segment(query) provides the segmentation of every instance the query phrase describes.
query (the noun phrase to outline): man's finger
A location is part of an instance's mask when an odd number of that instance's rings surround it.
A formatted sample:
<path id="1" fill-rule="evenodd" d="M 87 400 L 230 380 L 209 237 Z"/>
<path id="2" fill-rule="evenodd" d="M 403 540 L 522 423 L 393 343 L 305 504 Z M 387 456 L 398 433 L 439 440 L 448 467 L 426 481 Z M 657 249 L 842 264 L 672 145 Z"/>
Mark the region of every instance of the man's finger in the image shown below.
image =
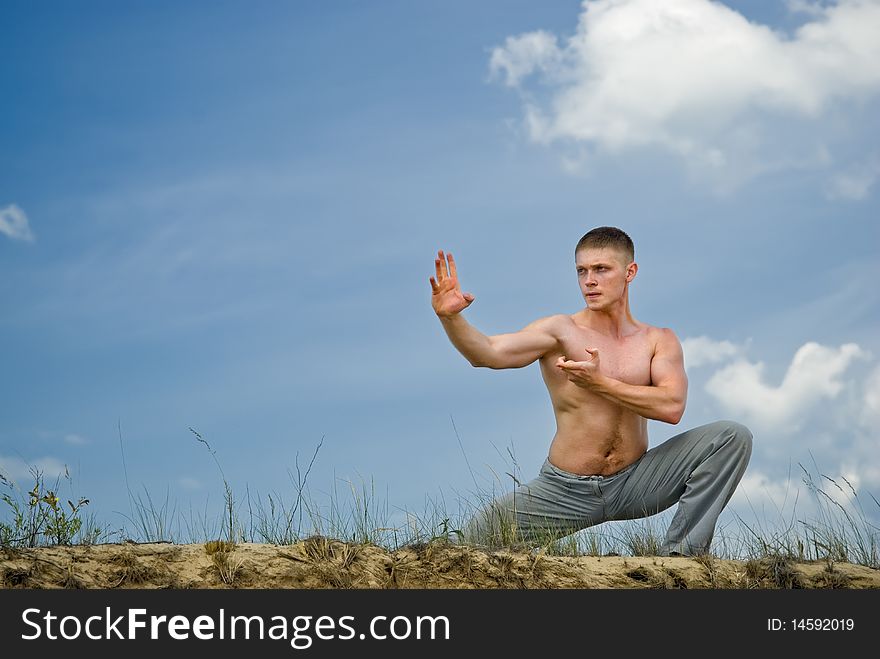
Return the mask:
<path id="1" fill-rule="evenodd" d="M 457 277 L 456 265 L 452 253 L 447 254 L 449 265 L 450 276 L 454 278 Z"/>
<path id="2" fill-rule="evenodd" d="M 439 253 L 441 264 L 441 271 L 445 278 L 449 276 L 449 271 L 448 266 L 444 252 L 440 249 Z"/>
<path id="3" fill-rule="evenodd" d="M 429 280 L 432 288 L 432 292 L 435 293 L 439 291 L 439 287 L 435 281 L 434 276 L 430 277 L 429 276 Z"/>
<path id="4" fill-rule="evenodd" d="M 443 270 L 441 266 L 442 251 L 438 251 L 438 258 L 435 259 L 435 264 L 436 278 L 438 283 L 443 281 Z"/>

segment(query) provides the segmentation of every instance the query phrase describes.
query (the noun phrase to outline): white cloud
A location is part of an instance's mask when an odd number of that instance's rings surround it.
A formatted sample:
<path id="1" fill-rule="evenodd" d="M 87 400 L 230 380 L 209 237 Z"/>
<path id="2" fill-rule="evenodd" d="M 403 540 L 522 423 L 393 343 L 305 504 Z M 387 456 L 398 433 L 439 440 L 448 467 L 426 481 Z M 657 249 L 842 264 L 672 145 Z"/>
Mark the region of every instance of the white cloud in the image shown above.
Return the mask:
<path id="1" fill-rule="evenodd" d="M 88 444 L 89 440 L 86 438 L 74 433 L 67 433 L 63 438 L 66 443 L 79 446 Z"/>
<path id="2" fill-rule="evenodd" d="M 719 401 L 727 413 L 744 419 L 774 433 L 787 434 L 799 429 L 806 415 L 824 400 L 836 398 L 843 387 L 841 376 L 855 359 L 868 357 L 868 353 L 855 344 L 845 344 L 838 348 L 822 346 L 810 341 L 798 349 L 780 385 L 775 387 L 764 381 L 764 364 L 738 360 L 715 373 L 706 384 L 706 390 Z"/>
<path id="3" fill-rule="evenodd" d="M 694 368 L 708 364 L 718 363 L 742 354 L 743 348 L 729 341 L 716 341 L 705 336 L 685 338 L 682 343 L 686 367 Z"/>
<path id="4" fill-rule="evenodd" d="M 871 189 L 880 177 L 880 158 L 875 157 L 850 168 L 846 171 L 833 176 L 826 189 L 826 195 L 832 199 L 841 199 L 859 201 L 867 198 Z"/>
<path id="5" fill-rule="evenodd" d="M 786 0 L 786 4 L 789 10 L 793 13 L 802 13 L 814 16 L 821 16 L 824 10 L 824 8 L 822 4 L 818 2 L 811 2 L 808 0 Z"/>
<path id="6" fill-rule="evenodd" d="M 877 424 L 880 419 L 880 414 L 877 409 L 871 410 L 863 407 L 861 419 L 857 412 L 851 416 L 853 420 L 862 424 L 861 428 L 847 429 L 837 435 L 837 441 L 834 447 L 840 463 L 839 470 L 857 489 L 861 488 L 880 498 L 880 462 L 877 455 L 877 447 L 880 443 L 880 432 Z M 876 395 L 878 383 L 875 370 L 873 386 Z M 866 497 L 866 504 L 870 502 Z"/>
<path id="7" fill-rule="evenodd" d="M 880 0 L 844 0 L 829 6 L 798 4 L 800 10 L 809 9 L 808 20 L 790 37 L 751 21 L 722 3 L 706 0 L 585 0 L 576 33 L 559 45 L 554 35 L 541 31 L 511 37 L 491 52 L 490 71 L 524 92 L 526 122 L 531 138 L 540 143 L 562 142 L 587 144 L 609 153 L 644 147 L 661 147 L 682 156 L 695 170 L 712 170 L 743 178 L 771 169 L 827 164 L 828 154 L 822 142 L 803 139 L 814 134 L 817 121 L 839 100 L 865 99 L 880 91 Z M 526 86 L 530 77 L 539 77 L 542 84 Z M 779 139 L 788 139 L 787 150 L 780 150 Z"/>
<path id="8" fill-rule="evenodd" d="M 880 466 L 875 459 L 876 441 L 872 443 L 872 451 L 866 451 L 864 459 L 856 463 L 850 460 L 845 461 L 841 467 L 841 471 L 847 474 L 847 479 L 857 491 L 861 488 L 870 492 L 880 499 Z"/>
<path id="9" fill-rule="evenodd" d="M 778 521 L 778 517 L 784 517 L 790 509 L 799 505 L 803 496 L 799 490 L 798 483 L 793 482 L 789 476 L 783 480 L 775 481 L 763 472 L 749 468 L 740 482 L 731 499 L 730 504 L 744 518 L 752 517 L 748 513 L 755 512 L 759 520 L 769 519 L 774 522 Z"/>
<path id="10" fill-rule="evenodd" d="M 863 400 L 864 404 L 862 408 L 860 421 L 866 429 L 872 429 L 876 430 L 880 424 L 880 366 L 877 366 L 869 375 L 866 380 L 865 384 Z"/>
<path id="11" fill-rule="evenodd" d="M 0 210 L 0 233 L 14 240 L 19 240 L 31 242 L 34 240 L 34 236 L 29 225 L 28 219 L 23 210 L 14 204 L 12 204 Z"/>
<path id="12" fill-rule="evenodd" d="M 518 86 L 522 78 L 531 74 L 537 70 L 548 73 L 560 65 L 561 52 L 558 46 L 556 37 L 544 31 L 536 31 L 516 37 L 507 37 L 504 47 L 495 48 L 492 53 L 490 63 L 490 69 L 494 74 L 500 71 L 505 73 L 505 81 L 508 86 Z"/>
<path id="13" fill-rule="evenodd" d="M 48 456 L 27 462 L 18 457 L 0 455 L 0 472 L 17 483 L 21 487 L 31 487 L 33 479 L 31 472 L 32 467 L 37 469 L 41 472 L 46 485 L 54 484 L 55 479 L 63 476 L 66 471 L 66 466 L 56 458 Z"/>

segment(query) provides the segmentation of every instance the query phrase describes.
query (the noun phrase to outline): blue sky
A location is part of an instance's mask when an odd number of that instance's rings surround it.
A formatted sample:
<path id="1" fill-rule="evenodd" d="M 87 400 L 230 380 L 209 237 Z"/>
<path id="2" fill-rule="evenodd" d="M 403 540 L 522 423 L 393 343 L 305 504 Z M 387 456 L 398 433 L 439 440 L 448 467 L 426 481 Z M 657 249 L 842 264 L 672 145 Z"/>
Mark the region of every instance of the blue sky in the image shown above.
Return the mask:
<path id="1" fill-rule="evenodd" d="M 536 474 L 556 427 L 537 365 L 503 372 L 472 368 L 452 347 L 431 310 L 429 281 L 437 248 L 454 252 L 464 289 L 477 296 L 465 317 L 487 335 L 517 330 L 540 316 L 579 310 L 573 245 L 591 227 L 613 223 L 633 236 L 640 271 L 631 291 L 632 312 L 641 321 L 674 329 L 685 347 L 690 385 L 688 409 L 679 427 L 651 422 L 652 446 L 681 430 L 719 418 L 741 419 L 756 435 L 752 462 L 731 510 L 772 509 L 800 486 L 799 462 L 879 495 L 880 350 L 877 322 L 880 53 L 871 36 L 880 26 L 880 2 L 595 1 L 589 2 L 76 3 L 3 3 L 0 75 L 6 101 L 0 107 L 0 401 L 0 469 L 24 486 L 30 464 L 53 476 L 66 466 L 94 512 L 116 528 L 130 515 L 117 428 L 121 426 L 130 488 L 172 498 L 180 510 L 220 508 L 223 490 L 215 463 L 187 428 L 196 428 L 209 442 L 235 490 L 291 492 L 288 473 L 325 439 L 309 481 L 317 500 L 341 482 L 371 480 L 393 509 L 421 510 L 427 497 L 454 499 L 481 484 L 508 470 L 506 450 L 513 450 L 524 478 Z"/>

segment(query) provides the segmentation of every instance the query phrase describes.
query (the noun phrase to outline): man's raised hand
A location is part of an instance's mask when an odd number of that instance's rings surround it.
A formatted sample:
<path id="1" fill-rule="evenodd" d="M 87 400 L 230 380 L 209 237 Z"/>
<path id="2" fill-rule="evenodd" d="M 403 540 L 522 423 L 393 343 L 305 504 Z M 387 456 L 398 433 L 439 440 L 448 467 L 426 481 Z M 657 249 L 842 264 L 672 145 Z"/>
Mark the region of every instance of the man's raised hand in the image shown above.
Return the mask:
<path id="1" fill-rule="evenodd" d="M 429 278 L 432 289 L 432 306 L 437 316 L 448 317 L 459 313 L 470 305 L 475 298 L 471 293 L 462 293 L 457 277 L 455 262 L 452 253 L 447 253 L 444 257 L 444 252 L 439 249 L 435 264 L 436 277 Z"/>

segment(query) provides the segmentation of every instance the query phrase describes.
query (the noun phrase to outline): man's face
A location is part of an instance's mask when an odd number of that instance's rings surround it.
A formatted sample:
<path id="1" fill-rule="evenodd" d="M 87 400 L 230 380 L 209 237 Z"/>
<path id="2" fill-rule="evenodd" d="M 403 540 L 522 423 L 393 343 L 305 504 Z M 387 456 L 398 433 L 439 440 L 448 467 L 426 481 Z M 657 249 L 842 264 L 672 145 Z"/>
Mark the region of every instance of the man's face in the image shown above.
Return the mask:
<path id="1" fill-rule="evenodd" d="M 634 277 L 635 264 L 629 263 L 626 255 L 620 251 L 612 248 L 585 248 L 578 251 L 576 255 L 576 268 L 580 289 L 589 308 L 595 310 L 608 308 L 623 297 L 628 275 L 631 270 Z"/>

